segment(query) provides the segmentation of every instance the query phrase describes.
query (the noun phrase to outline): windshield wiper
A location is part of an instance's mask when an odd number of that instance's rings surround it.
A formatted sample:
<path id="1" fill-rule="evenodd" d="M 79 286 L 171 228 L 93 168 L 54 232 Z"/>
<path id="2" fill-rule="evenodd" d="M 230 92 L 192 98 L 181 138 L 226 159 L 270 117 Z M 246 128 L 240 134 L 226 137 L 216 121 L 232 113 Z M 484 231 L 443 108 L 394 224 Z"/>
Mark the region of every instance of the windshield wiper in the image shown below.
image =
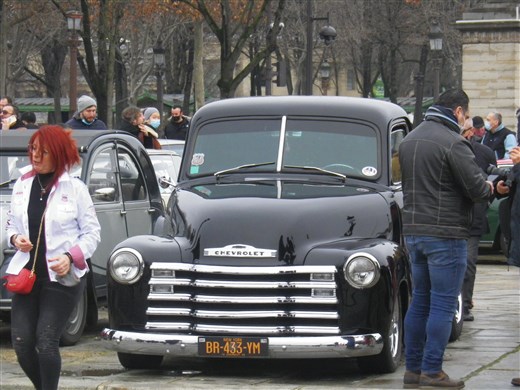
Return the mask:
<path id="1" fill-rule="evenodd" d="M 301 166 L 289 165 L 285 165 L 281 168 L 285 168 L 300 169 L 309 170 L 318 172 L 323 173 L 341 178 L 345 183 L 346 181 L 346 175 L 336 172 L 317 167 L 309 166 Z"/>
<path id="2" fill-rule="evenodd" d="M 261 166 L 272 165 L 273 165 L 277 162 L 262 162 L 264 163 L 260 163 L 248 164 L 235 167 L 219 171 L 214 173 L 214 176 L 217 178 L 225 174 L 231 173 L 245 169 L 247 169 Z"/>
<path id="3" fill-rule="evenodd" d="M 10 179 L 10 180 L 0 183 L 0 187 L 3 187 L 9 184 L 16 182 L 17 179 Z"/>

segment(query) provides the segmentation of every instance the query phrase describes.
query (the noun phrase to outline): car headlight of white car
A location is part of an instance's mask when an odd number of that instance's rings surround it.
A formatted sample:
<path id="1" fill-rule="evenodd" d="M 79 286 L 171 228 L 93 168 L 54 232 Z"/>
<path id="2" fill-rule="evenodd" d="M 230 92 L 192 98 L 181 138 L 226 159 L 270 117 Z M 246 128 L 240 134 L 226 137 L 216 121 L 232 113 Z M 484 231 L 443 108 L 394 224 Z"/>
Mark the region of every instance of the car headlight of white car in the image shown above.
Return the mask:
<path id="1" fill-rule="evenodd" d="M 112 278 L 119 283 L 124 284 L 132 284 L 137 282 L 142 277 L 144 270 L 144 262 L 142 256 L 138 251 L 130 248 L 121 248 L 114 252 L 109 259 L 108 266 L 109 271 Z"/>
<path id="2" fill-rule="evenodd" d="M 345 278 L 350 285 L 356 288 L 362 289 L 374 286 L 378 281 L 380 277 L 380 266 L 378 261 L 373 255 L 366 253 L 355 253 L 348 258 L 343 268 Z"/>

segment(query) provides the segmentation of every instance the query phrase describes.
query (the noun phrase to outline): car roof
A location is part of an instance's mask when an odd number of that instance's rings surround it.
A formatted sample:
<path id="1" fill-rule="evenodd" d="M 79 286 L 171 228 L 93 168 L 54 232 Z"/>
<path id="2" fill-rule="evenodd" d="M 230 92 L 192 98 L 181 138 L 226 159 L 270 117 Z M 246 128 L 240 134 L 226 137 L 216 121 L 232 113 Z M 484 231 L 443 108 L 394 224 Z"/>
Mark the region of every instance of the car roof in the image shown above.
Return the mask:
<path id="1" fill-rule="evenodd" d="M 392 103 L 376 99 L 352 97 L 326 96 L 264 96 L 260 97 L 243 97 L 226 99 L 210 103 L 200 108 L 192 118 L 192 125 L 199 121 L 208 119 L 228 117 L 229 118 L 263 116 L 302 116 L 320 118 L 328 117 L 335 118 L 351 118 L 357 120 L 364 120 L 376 123 L 384 129 L 393 118 L 404 118 L 408 120 L 406 112 L 402 107 Z"/>
<path id="2" fill-rule="evenodd" d="M 4 151 L 12 151 L 27 150 L 28 143 L 31 137 L 37 130 L 11 130 L 0 132 L 0 149 Z M 117 137 L 121 136 L 126 137 L 134 137 L 126 131 L 106 130 L 89 130 L 78 129 L 72 130 L 72 134 L 78 146 L 79 150 L 83 152 L 86 151 L 93 140 L 104 135 L 109 135 Z"/>

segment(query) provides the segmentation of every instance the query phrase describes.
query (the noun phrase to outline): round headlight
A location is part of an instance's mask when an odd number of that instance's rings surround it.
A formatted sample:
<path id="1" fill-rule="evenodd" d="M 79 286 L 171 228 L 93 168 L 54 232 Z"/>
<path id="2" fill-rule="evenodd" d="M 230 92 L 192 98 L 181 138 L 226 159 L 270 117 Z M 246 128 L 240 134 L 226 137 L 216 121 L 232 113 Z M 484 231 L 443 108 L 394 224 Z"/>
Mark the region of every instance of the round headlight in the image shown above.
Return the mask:
<path id="1" fill-rule="evenodd" d="M 375 257 L 367 253 L 357 253 L 350 256 L 347 260 L 343 268 L 345 278 L 350 285 L 356 288 L 362 289 L 371 287 L 376 284 L 380 276 L 380 266 Z"/>
<path id="2" fill-rule="evenodd" d="M 142 256 L 138 251 L 128 248 L 121 248 L 114 252 L 109 259 L 108 266 L 111 277 L 120 284 L 132 284 L 137 282 L 143 274 L 144 270 L 144 262 Z"/>

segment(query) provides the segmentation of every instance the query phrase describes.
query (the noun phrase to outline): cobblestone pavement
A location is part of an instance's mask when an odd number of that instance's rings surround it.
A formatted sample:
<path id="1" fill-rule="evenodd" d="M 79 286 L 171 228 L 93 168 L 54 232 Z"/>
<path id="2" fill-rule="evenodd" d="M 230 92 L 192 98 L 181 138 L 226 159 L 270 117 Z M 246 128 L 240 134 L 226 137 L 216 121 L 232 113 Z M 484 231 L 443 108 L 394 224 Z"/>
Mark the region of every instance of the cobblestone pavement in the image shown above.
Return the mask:
<path id="1" fill-rule="evenodd" d="M 98 329 L 86 333 L 78 345 L 61 349 L 63 363 L 60 389 L 133 390 L 156 389 L 255 389 L 300 390 L 323 389 L 402 389 L 403 365 L 394 374 L 378 375 L 364 375 L 359 372 L 354 360 L 326 360 L 322 359 L 262 361 L 240 360 L 182 361 L 166 359 L 161 370 L 126 370 L 121 367 L 115 353 L 101 348 L 98 335 L 100 330 L 107 325 L 106 311 L 102 311 Z M 475 307 L 473 311 L 475 322 L 466 322 L 460 340 L 450 344 L 446 352 L 444 368 L 450 376 L 463 378 L 466 382 L 466 389 L 515 389 L 510 383 L 512 378 L 520 376 L 520 269 L 502 264 L 478 264 L 474 297 Z M 9 327 L 0 322 L 0 389 L 32 389 L 31 385 L 16 362 L 15 355 L 10 345 Z"/>

